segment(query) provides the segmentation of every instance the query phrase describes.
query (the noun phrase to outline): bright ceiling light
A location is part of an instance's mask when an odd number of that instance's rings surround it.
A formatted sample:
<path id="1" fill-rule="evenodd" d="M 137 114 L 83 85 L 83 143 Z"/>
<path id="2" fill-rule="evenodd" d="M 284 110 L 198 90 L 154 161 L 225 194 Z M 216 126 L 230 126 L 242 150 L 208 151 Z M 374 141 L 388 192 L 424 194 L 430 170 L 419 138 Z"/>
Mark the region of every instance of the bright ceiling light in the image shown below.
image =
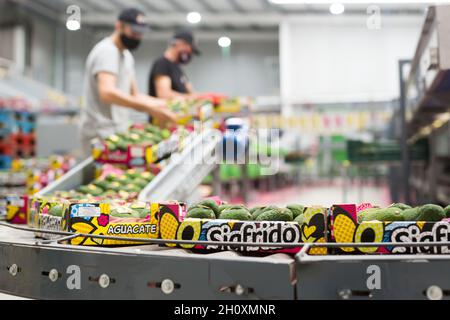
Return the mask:
<path id="1" fill-rule="evenodd" d="M 223 48 L 226 48 L 230 46 L 231 44 L 231 39 L 229 37 L 223 36 L 218 39 L 218 45 Z"/>
<path id="2" fill-rule="evenodd" d="M 332 4 L 331 4 L 329 9 L 332 14 L 335 15 L 339 15 L 343 13 L 344 13 L 345 9 L 344 5 L 341 3 L 334 3 Z"/>
<path id="3" fill-rule="evenodd" d="M 428 4 L 432 5 L 437 4 L 450 3 L 450 0 L 342 0 L 341 3 L 346 4 L 406 4 Z M 307 4 L 311 5 L 318 4 L 331 4 L 336 1 L 330 0 L 267 0 L 271 3 L 281 5 L 287 5 L 291 4 L 296 5 Z"/>
<path id="4" fill-rule="evenodd" d="M 198 12 L 191 12 L 187 14 L 186 18 L 188 22 L 192 24 L 196 24 L 200 22 L 202 18 L 200 13 Z"/>
<path id="5" fill-rule="evenodd" d="M 66 23 L 66 28 L 71 31 L 75 31 L 79 30 L 81 26 L 80 27 L 80 22 L 76 20 L 73 20 L 69 19 Z"/>

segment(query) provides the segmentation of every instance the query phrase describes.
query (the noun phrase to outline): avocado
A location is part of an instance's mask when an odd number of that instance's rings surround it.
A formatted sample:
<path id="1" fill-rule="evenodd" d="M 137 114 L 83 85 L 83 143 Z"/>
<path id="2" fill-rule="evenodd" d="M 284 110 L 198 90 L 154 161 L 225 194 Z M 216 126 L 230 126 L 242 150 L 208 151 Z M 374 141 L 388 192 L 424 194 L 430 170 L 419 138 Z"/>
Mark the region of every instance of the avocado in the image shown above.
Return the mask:
<path id="1" fill-rule="evenodd" d="M 115 181 L 117 179 L 118 175 L 113 173 L 110 174 L 105 177 L 105 179 L 106 181 L 111 182 Z"/>
<path id="2" fill-rule="evenodd" d="M 283 208 L 276 208 L 278 209 L 273 209 L 267 210 L 260 214 L 256 219 L 258 221 L 292 221 L 293 219 L 293 214 L 289 209 Z"/>
<path id="3" fill-rule="evenodd" d="M 234 207 L 228 208 L 224 210 L 220 213 L 219 219 L 230 220 L 236 220 L 247 221 L 251 220 L 251 215 L 249 211 L 245 208 L 242 206 L 236 206 Z"/>
<path id="4" fill-rule="evenodd" d="M 255 211 L 260 210 L 263 208 L 266 208 L 263 206 L 256 206 L 258 207 L 254 207 L 250 209 L 249 210 L 249 211 L 252 215 Z"/>
<path id="5" fill-rule="evenodd" d="M 134 192 L 139 193 L 141 190 L 142 189 L 137 186 L 133 184 L 128 184 L 122 189 L 124 190 L 131 193 Z"/>
<path id="6" fill-rule="evenodd" d="M 118 182 L 114 181 L 116 182 L 113 182 L 108 185 L 108 189 L 112 190 L 116 192 L 120 191 L 122 187 L 122 185 Z"/>
<path id="7" fill-rule="evenodd" d="M 142 189 L 146 187 L 148 183 L 148 181 L 145 181 L 147 180 L 140 178 L 138 178 L 133 180 L 133 184 Z"/>
<path id="8" fill-rule="evenodd" d="M 389 208 L 396 207 L 394 208 L 398 208 L 402 210 L 411 209 L 412 207 L 408 205 L 401 203 L 394 203 L 390 205 Z"/>
<path id="9" fill-rule="evenodd" d="M 138 171 L 134 169 L 130 169 L 125 172 L 125 176 L 130 179 L 136 179 L 140 177 L 141 176 L 141 172 Z"/>
<path id="10" fill-rule="evenodd" d="M 211 219 L 215 219 L 216 217 L 214 211 L 210 208 L 206 206 L 202 205 L 195 205 L 191 207 L 190 207 L 187 213 L 186 217 L 188 218 L 192 218 Z"/>
<path id="11" fill-rule="evenodd" d="M 210 199 L 206 199 L 199 202 L 198 205 L 203 205 L 207 207 L 208 207 L 214 211 L 216 218 L 218 218 L 220 214 L 219 206 L 217 204 L 214 200 Z"/>
<path id="12" fill-rule="evenodd" d="M 295 204 L 291 204 L 286 206 L 286 208 L 290 210 L 293 214 L 294 219 L 298 216 L 302 214 L 303 214 L 305 207 L 302 205 Z"/>
<path id="13" fill-rule="evenodd" d="M 229 208 L 233 207 L 233 205 L 229 204 L 223 204 L 219 206 L 219 212 L 221 212 L 226 209 Z"/>
<path id="14" fill-rule="evenodd" d="M 164 140 L 169 138 L 171 136 L 171 132 L 167 129 L 163 129 L 162 131 L 161 129 L 161 136 Z"/>
<path id="15" fill-rule="evenodd" d="M 405 221 L 417 221 L 417 220 L 419 216 L 419 208 L 413 208 L 409 209 L 403 210 L 401 214 L 403 215 Z"/>
<path id="16" fill-rule="evenodd" d="M 49 209 L 48 214 L 53 216 L 62 217 L 63 217 L 64 209 L 63 205 L 61 204 L 57 204 Z"/>
<path id="17" fill-rule="evenodd" d="M 448 206 L 444 208 L 444 213 L 445 213 L 447 218 L 450 218 L 450 205 L 448 205 Z"/>
<path id="18" fill-rule="evenodd" d="M 97 180 L 93 182 L 94 185 L 104 190 L 106 190 L 109 184 L 109 182 L 105 180 Z"/>
<path id="19" fill-rule="evenodd" d="M 132 214 L 134 213 L 132 209 L 128 207 L 124 206 L 117 206 L 112 209 L 110 213 L 112 217 L 121 217 L 128 218 L 133 217 Z"/>
<path id="20" fill-rule="evenodd" d="M 296 222 L 301 226 L 303 225 L 304 221 L 304 214 L 301 214 L 297 216 L 294 220 Z"/>
<path id="21" fill-rule="evenodd" d="M 427 204 L 420 207 L 419 207 L 418 211 L 419 215 L 418 216 L 417 221 L 424 221 L 435 222 L 440 221 L 446 217 L 444 210 L 441 206 L 433 204 Z"/>
<path id="22" fill-rule="evenodd" d="M 360 223 L 362 222 L 364 217 L 372 212 L 378 211 L 381 208 L 369 208 L 367 209 L 366 209 L 362 211 L 361 211 L 357 214 L 358 218 L 358 223 Z"/>
<path id="23" fill-rule="evenodd" d="M 148 172 L 142 172 L 142 174 L 140 176 L 141 178 L 147 180 L 145 181 L 149 181 L 149 182 L 153 180 L 155 176 L 152 173 Z"/>
<path id="24" fill-rule="evenodd" d="M 390 207 L 392 208 L 387 208 L 375 210 L 369 212 L 363 216 L 362 221 L 371 221 L 376 220 L 385 222 L 396 221 L 404 221 L 404 217 L 402 215 L 402 210 L 398 208 L 394 207 Z"/>

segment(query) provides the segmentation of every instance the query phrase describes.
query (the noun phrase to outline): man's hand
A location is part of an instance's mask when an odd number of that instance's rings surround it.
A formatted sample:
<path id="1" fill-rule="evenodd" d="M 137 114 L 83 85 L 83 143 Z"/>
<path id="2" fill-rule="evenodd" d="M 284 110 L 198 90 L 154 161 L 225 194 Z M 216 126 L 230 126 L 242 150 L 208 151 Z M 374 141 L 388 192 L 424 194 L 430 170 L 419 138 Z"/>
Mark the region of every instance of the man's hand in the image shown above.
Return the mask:
<path id="1" fill-rule="evenodd" d="M 177 116 L 167 107 L 167 103 L 164 99 L 159 99 L 144 95 L 139 95 L 138 98 L 143 104 L 147 105 L 147 109 L 146 112 L 153 117 L 160 123 L 167 126 L 172 124 L 175 125 L 177 121 Z"/>

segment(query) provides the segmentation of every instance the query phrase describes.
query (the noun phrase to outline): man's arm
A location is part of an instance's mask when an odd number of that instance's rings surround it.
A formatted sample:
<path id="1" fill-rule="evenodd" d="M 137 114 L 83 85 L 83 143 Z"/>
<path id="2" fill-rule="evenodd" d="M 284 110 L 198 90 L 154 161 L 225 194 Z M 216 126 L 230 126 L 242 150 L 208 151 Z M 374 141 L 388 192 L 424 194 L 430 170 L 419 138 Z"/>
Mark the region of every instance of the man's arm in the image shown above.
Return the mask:
<path id="1" fill-rule="evenodd" d="M 106 104 L 114 104 L 133 109 L 138 111 L 145 112 L 164 121 L 175 122 L 176 119 L 174 114 L 168 110 L 166 101 L 139 94 L 137 88 L 136 81 L 133 81 L 130 93 L 124 92 L 117 88 L 116 84 L 117 82 L 117 77 L 113 74 L 106 72 L 99 72 L 96 77 L 97 77 L 98 87 L 100 100 Z"/>
<path id="2" fill-rule="evenodd" d="M 155 79 L 155 83 L 156 95 L 158 98 L 167 99 L 171 99 L 179 97 L 184 98 L 191 98 L 191 91 L 187 94 L 177 92 L 173 90 L 172 89 L 172 82 L 169 76 L 163 75 L 157 75 Z"/>

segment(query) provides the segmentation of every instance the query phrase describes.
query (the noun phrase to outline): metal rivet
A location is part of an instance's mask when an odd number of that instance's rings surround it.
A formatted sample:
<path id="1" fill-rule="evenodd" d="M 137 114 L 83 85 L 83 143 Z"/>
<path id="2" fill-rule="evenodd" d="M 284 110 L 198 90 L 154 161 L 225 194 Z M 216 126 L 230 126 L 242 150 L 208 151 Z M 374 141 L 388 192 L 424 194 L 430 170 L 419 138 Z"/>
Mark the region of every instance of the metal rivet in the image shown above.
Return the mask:
<path id="1" fill-rule="evenodd" d="M 235 289 L 235 293 L 240 296 L 244 294 L 245 290 L 244 287 L 239 284 L 237 285 L 236 285 Z"/>
<path id="2" fill-rule="evenodd" d="M 434 286 L 430 286 L 426 291 L 427 298 L 430 300 L 441 300 L 443 297 L 443 293 L 442 289 L 438 286 L 432 285 Z"/>
<path id="3" fill-rule="evenodd" d="M 108 275 L 104 274 L 102 274 L 99 278 L 98 282 L 100 286 L 100 287 L 105 288 L 107 288 L 108 287 L 110 283 L 110 279 Z"/>
<path id="4" fill-rule="evenodd" d="M 164 294 L 171 294 L 174 290 L 175 286 L 173 281 L 169 279 L 166 279 L 162 281 L 161 285 L 161 289 Z"/>
<path id="5" fill-rule="evenodd" d="M 15 264 L 11 265 L 9 268 L 9 272 L 12 276 L 16 276 L 18 272 L 18 266 Z"/>
<path id="6" fill-rule="evenodd" d="M 339 291 L 339 295 L 342 299 L 347 300 L 351 297 L 351 290 L 347 289 L 342 289 L 344 290 Z"/>
<path id="7" fill-rule="evenodd" d="M 50 269 L 49 276 L 48 274 L 50 280 L 53 282 L 56 282 L 57 281 L 59 277 L 59 273 L 56 269 L 52 269 L 51 271 Z"/>

